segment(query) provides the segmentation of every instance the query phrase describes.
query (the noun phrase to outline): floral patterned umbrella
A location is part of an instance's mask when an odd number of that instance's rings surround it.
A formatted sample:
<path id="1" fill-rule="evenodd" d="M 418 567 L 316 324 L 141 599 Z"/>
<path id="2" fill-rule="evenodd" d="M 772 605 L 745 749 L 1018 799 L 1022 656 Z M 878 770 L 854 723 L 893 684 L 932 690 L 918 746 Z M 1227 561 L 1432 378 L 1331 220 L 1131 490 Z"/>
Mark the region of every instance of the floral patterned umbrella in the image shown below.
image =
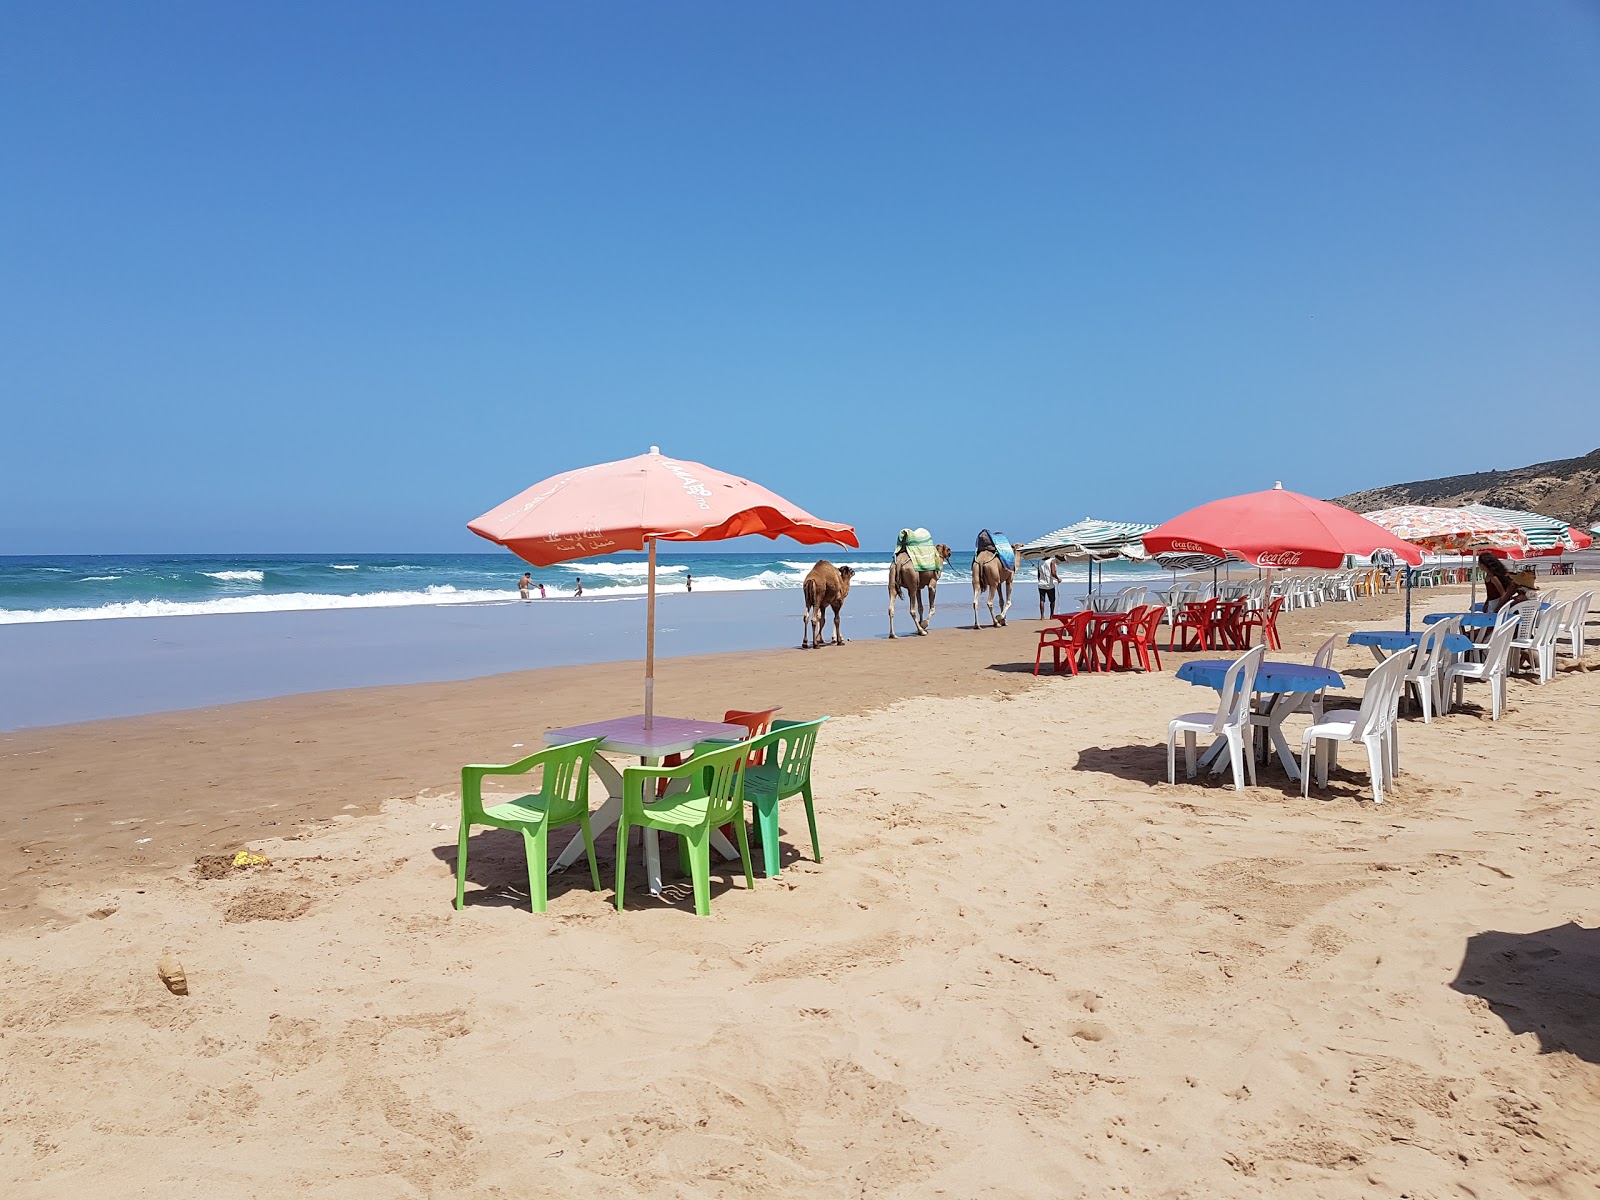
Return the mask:
<path id="1" fill-rule="evenodd" d="M 1526 553 L 1530 542 L 1521 527 L 1506 519 L 1462 508 L 1443 508 L 1415 505 L 1407 505 L 1362 514 L 1370 521 L 1383 527 L 1401 538 L 1430 552 L 1460 554 L 1484 548 Z"/>

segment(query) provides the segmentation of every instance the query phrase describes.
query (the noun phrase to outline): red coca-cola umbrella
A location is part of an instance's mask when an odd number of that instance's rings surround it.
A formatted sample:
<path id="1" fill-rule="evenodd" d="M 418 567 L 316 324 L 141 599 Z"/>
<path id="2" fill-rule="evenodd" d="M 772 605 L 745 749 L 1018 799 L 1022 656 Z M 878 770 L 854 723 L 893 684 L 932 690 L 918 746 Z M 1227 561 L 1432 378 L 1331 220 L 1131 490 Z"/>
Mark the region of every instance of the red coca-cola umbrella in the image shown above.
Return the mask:
<path id="1" fill-rule="evenodd" d="M 1145 547 L 1152 555 L 1177 554 L 1229 555 L 1262 568 L 1338 568 L 1348 556 L 1366 557 L 1383 548 L 1413 566 L 1422 564 L 1422 551 L 1386 529 L 1343 507 L 1284 489 L 1280 481 L 1272 489 L 1213 501 L 1176 516 L 1142 536 Z"/>

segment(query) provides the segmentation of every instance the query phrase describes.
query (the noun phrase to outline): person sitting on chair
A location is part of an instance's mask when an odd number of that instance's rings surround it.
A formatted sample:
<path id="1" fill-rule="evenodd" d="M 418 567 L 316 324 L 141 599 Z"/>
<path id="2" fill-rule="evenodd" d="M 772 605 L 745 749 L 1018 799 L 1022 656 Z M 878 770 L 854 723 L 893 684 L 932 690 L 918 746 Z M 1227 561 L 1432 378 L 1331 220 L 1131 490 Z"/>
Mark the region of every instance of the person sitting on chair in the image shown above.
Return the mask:
<path id="1" fill-rule="evenodd" d="M 1486 595 L 1485 611 L 1491 613 L 1529 598 L 1526 590 L 1512 578 L 1502 560 L 1488 551 L 1481 551 L 1478 557 L 1478 564 L 1483 570 Z"/>

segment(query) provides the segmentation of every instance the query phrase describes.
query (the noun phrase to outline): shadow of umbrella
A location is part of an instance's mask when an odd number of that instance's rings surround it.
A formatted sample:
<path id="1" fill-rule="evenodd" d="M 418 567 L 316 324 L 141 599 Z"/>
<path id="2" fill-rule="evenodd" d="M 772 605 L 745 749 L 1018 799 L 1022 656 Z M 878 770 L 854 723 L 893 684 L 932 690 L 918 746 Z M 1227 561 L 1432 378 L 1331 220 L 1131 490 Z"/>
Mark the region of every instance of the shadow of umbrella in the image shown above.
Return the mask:
<path id="1" fill-rule="evenodd" d="M 1459 992 L 1482 997 L 1513 1033 L 1538 1034 L 1542 1054 L 1563 1050 L 1589 1062 L 1600 1063 L 1600 928 L 1588 929 L 1571 923 L 1531 933 L 1488 931 L 1469 937 L 1460 971 L 1450 986 Z"/>

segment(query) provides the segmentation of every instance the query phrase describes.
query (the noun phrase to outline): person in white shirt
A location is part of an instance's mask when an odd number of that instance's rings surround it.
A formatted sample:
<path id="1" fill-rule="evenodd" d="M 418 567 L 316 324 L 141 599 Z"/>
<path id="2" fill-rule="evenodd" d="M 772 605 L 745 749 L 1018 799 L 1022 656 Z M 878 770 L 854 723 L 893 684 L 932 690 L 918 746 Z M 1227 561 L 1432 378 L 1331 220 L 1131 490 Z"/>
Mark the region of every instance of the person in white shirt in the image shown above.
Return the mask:
<path id="1" fill-rule="evenodd" d="M 1037 560 L 1036 575 L 1039 595 L 1040 615 L 1041 620 L 1046 618 L 1046 605 L 1048 601 L 1049 617 L 1055 616 L 1056 598 L 1056 586 L 1059 578 L 1055 559 L 1051 556 Z"/>

